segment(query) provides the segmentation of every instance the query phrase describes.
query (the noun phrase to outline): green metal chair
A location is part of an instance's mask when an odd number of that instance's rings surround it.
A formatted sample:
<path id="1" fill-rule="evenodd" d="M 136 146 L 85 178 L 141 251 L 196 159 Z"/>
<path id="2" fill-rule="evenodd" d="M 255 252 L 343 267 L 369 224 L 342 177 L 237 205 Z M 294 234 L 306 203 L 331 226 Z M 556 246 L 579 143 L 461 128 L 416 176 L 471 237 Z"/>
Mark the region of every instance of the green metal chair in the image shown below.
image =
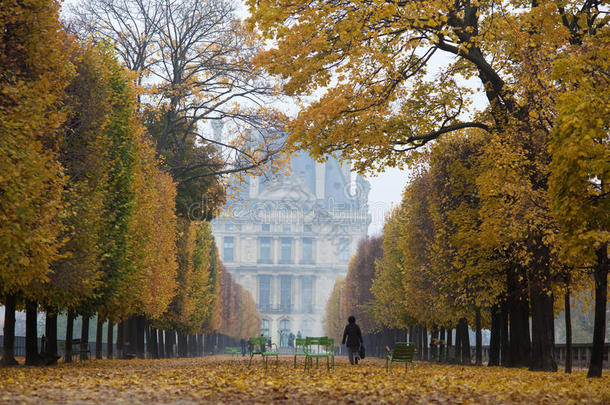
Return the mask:
<path id="1" fill-rule="evenodd" d="M 306 338 L 296 338 L 295 341 L 294 363 L 294 368 L 298 367 L 297 366 L 297 356 L 306 356 L 305 349 Z"/>
<path id="2" fill-rule="evenodd" d="M 392 362 L 401 362 L 405 363 L 405 370 L 408 370 L 408 364 L 411 363 L 414 368 L 413 361 L 415 350 L 415 346 L 409 343 L 405 342 L 396 342 L 394 349 L 388 351 L 386 359 L 386 371 L 392 370 Z"/>
<path id="3" fill-rule="evenodd" d="M 328 350 L 328 337 L 306 337 L 305 348 L 304 352 L 306 357 L 305 362 L 305 370 L 312 367 L 313 363 L 313 358 L 317 359 L 316 360 L 316 367 L 319 368 L 319 358 L 326 358 L 327 370 L 330 370 L 330 361 L 331 355 Z"/>
<path id="4" fill-rule="evenodd" d="M 252 359 L 256 354 L 260 354 L 264 360 L 264 365 L 267 369 L 267 357 L 276 357 L 276 367 L 279 363 L 279 353 L 276 345 L 272 343 L 269 348 L 275 347 L 275 350 L 267 351 L 266 349 L 267 345 L 267 341 L 265 337 L 253 337 L 249 339 L 250 358 L 248 365 L 250 366 Z"/>
<path id="5" fill-rule="evenodd" d="M 335 355 L 334 354 L 335 352 L 334 339 L 330 338 L 327 338 L 327 352 L 329 353 L 331 362 L 331 368 L 334 368 L 334 359 Z"/>

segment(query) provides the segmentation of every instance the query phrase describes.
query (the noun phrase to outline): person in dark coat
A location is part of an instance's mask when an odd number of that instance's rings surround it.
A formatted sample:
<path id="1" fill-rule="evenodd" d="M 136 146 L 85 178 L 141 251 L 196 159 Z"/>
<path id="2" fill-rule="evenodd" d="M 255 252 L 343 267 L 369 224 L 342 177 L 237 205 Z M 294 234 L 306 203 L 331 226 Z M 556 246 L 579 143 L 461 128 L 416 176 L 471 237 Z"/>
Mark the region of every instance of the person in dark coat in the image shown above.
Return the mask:
<path id="1" fill-rule="evenodd" d="M 349 316 L 348 321 L 348 325 L 346 325 L 343 336 L 342 343 L 346 345 L 348 349 L 349 360 L 351 364 L 358 364 L 358 355 L 360 346 L 363 342 L 361 331 L 359 326 L 355 322 L 355 316 Z"/>

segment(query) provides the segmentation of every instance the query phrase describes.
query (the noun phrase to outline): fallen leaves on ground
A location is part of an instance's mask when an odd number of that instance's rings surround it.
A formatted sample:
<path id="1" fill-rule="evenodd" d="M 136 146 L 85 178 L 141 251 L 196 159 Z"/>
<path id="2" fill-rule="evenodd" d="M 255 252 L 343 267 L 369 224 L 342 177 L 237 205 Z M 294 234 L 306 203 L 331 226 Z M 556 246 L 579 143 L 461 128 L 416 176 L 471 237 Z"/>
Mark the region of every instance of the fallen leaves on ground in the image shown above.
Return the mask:
<path id="1" fill-rule="evenodd" d="M 383 360 L 367 359 L 352 368 L 343 358 L 337 358 L 335 368 L 328 372 L 322 360 L 319 369 L 304 371 L 301 357 L 297 369 L 293 368 L 292 357 L 283 357 L 277 367 L 274 363 L 264 370 L 260 357 L 249 368 L 247 360 L 224 357 L 156 360 L 98 360 L 52 367 L 21 367 L 0 368 L 0 403 L 131 403 L 154 404 L 237 403 L 259 404 L 288 402 L 297 404 L 318 403 L 417 403 L 486 404 L 509 403 L 548 404 L 610 404 L 610 378 L 607 374 L 601 379 L 586 379 L 584 370 L 572 374 L 531 372 L 524 369 L 509 369 L 494 367 L 469 367 L 415 362 L 415 368 L 405 372 L 402 365 L 395 366 L 392 373 L 386 373 Z"/>

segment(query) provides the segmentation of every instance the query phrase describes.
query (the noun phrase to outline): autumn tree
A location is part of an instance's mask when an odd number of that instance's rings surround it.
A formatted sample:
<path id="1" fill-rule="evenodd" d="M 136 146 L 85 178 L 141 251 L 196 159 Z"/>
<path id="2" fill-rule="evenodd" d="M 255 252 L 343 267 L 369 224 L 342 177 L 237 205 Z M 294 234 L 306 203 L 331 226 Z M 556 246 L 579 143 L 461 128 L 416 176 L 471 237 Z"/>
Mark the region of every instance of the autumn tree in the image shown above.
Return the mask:
<path id="1" fill-rule="evenodd" d="M 219 287 L 218 296 L 215 303 L 215 311 L 219 312 L 218 325 L 215 325 L 215 330 L 227 336 L 237 339 L 246 339 L 259 335 L 261 318 L 260 314 L 256 308 L 255 302 L 249 292 L 236 282 L 231 275 L 221 263 L 219 269 Z"/>
<path id="2" fill-rule="evenodd" d="M 402 231 L 402 224 L 407 218 L 403 215 L 404 207 L 403 204 L 395 208 L 387 215 L 383 229 L 382 240 L 383 255 L 376 264 L 374 277 L 371 287 L 371 291 L 375 299 L 373 307 L 375 320 L 385 327 L 406 328 L 413 324 L 413 318 L 404 305 L 404 290 L 402 272 L 402 253 L 398 245 Z"/>
<path id="3" fill-rule="evenodd" d="M 525 152 L 531 160 L 522 159 L 520 175 L 526 183 L 524 191 L 516 196 L 522 209 L 534 200 L 538 205 L 547 188 L 545 165 L 549 158 L 544 154 L 546 138 L 554 125 L 555 84 L 550 78 L 549 62 L 556 55 L 565 51 L 568 44 L 582 42 L 582 36 L 597 35 L 607 22 L 599 10 L 600 2 L 538 2 L 516 6 L 513 2 L 485 3 L 466 1 L 358 1 L 349 3 L 267 0 L 248 2 L 252 16 L 251 21 L 274 45 L 257 57 L 257 62 L 284 79 L 283 91 L 291 95 L 316 95 L 291 123 L 289 143 L 295 148 L 307 150 L 320 159 L 329 152 L 340 152 L 344 158 L 354 161 L 357 170 L 364 172 L 411 161 L 410 151 L 420 148 L 442 135 L 467 128 L 480 128 L 503 139 L 510 137 L 500 148 L 514 151 L 516 159 Z M 536 232 L 532 221 L 524 240 L 528 255 L 538 260 L 527 269 L 528 292 L 532 299 L 533 337 L 532 369 L 556 370 L 551 347 L 553 343 L 553 300 L 550 284 L 551 274 L 548 245 L 544 232 Z M 484 112 L 473 108 L 472 80 L 478 82 L 489 104 Z M 439 54 L 450 56 L 439 67 Z"/>
<path id="4" fill-rule="evenodd" d="M 372 306 L 373 296 L 370 290 L 375 270 L 375 264 L 378 259 L 382 257 L 383 253 L 381 246 L 382 242 L 382 237 L 367 237 L 359 242 L 357 251 L 350 261 L 347 274 L 343 284 L 343 288 L 345 292 L 342 296 L 344 305 L 343 306 L 344 310 L 341 314 L 341 319 L 345 320 L 351 315 L 355 316 L 363 333 L 374 333 L 377 329 L 377 325 L 372 315 L 370 306 Z"/>
<path id="5" fill-rule="evenodd" d="M 275 95 L 274 85 L 266 76 L 264 70 L 253 65 L 252 58 L 260 49 L 260 42 L 255 34 L 248 32 L 236 16 L 236 4 L 225 0 L 191 0 L 179 2 L 165 0 L 123 1 L 96 0 L 82 3 L 73 8 L 72 26 L 84 37 L 91 35 L 113 44 L 117 53 L 127 67 L 135 73 L 136 82 L 146 89 L 141 99 L 149 128 L 153 127 L 158 152 L 166 157 L 168 168 L 180 188 L 200 189 L 195 198 L 190 200 L 187 208 L 201 201 L 205 184 L 214 187 L 214 176 L 238 172 L 255 171 L 268 166 L 276 158 L 283 144 L 280 132 L 267 130 L 281 128 L 282 115 L 269 106 Z M 232 134 L 228 137 L 218 137 L 209 126 L 209 122 L 217 122 Z M 257 132 L 257 142 L 252 142 L 252 129 L 265 129 Z"/>
<path id="6" fill-rule="evenodd" d="M 601 377 L 606 324 L 607 280 L 610 263 L 608 257 L 608 244 L 610 240 L 610 201 L 608 187 L 610 180 L 610 167 L 608 163 L 610 152 L 607 124 L 610 120 L 608 53 L 609 49 L 608 30 L 604 27 L 602 35 L 581 37 L 583 42 L 574 53 L 555 61 L 554 77 L 560 81 L 564 92 L 559 98 L 558 123 L 552 135 L 550 148 L 553 159 L 551 163 L 550 194 L 553 213 L 559 224 L 561 247 L 569 265 L 577 269 L 592 269 L 595 294 L 595 319 L 592 351 L 588 377 Z"/>
<path id="7" fill-rule="evenodd" d="M 6 319 L 4 327 L 3 364 L 8 365 L 16 364 L 13 348 L 16 305 L 27 299 L 28 319 L 26 364 L 35 364 L 39 361 L 36 346 L 36 322 L 31 319 L 37 315 L 37 290 L 30 291 L 30 286 L 47 282 L 51 264 L 58 258 L 62 241 L 58 238 L 62 230 L 61 215 L 63 205 L 62 196 L 65 180 L 56 152 L 59 129 L 65 117 L 59 103 L 72 71 L 65 43 L 65 34 L 61 31 L 58 16 L 59 5 L 56 1 L 38 0 L 26 4 L 16 1 L 3 1 L 0 7 L 0 24 L 2 35 L 0 43 L 0 174 L 0 279 L 0 292 L 5 308 Z"/>
<path id="8" fill-rule="evenodd" d="M 342 318 L 340 309 L 342 306 L 341 302 L 344 297 L 344 292 L 345 278 L 338 278 L 335 282 L 330 296 L 327 302 L 325 310 L 324 326 L 325 334 L 338 342 L 341 341 L 345 324 L 346 324 L 346 319 Z"/>
<path id="9" fill-rule="evenodd" d="M 62 248 L 62 257 L 53 263 L 49 283 L 41 286 L 44 307 L 47 313 L 45 335 L 47 339 L 46 347 L 48 359 L 53 361 L 57 354 L 57 315 L 59 311 L 74 311 L 87 301 L 92 301 L 100 285 L 100 262 L 102 254 L 100 236 L 105 215 L 104 202 L 107 197 L 107 174 L 109 167 L 108 151 L 110 146 L 110 139 L 107 132 L 110 114 L 112 94 L 108 67 L 108 52 L 102 47 L 97 47 L 87 43 L 79 44 L 71 42 L 71 61 L 77 69 L 64 95 L 67 117 L 63 127 L 63 135 L 60 142 L 58 157 L 64 168 L 69 185 L 64 192 L 66 207 L 62 216 L 64 227 L 61 236 L 66 242 Z"/>
<path id="10" fill-rule="evenodd" d="M 178 219 L 179 238 L 177 244 L 178 255 L 177 286 L 177 292 L 163 318 L 162 326 L 167 330 L 178 331 L 178 340 L 179 354 L 186 355 L 187 336 L 203 331 L 213 315 L 215 302 L 217 298 L 218 276 L 218 256 L 209 223 L 204 221 L 200 222 Z"/>

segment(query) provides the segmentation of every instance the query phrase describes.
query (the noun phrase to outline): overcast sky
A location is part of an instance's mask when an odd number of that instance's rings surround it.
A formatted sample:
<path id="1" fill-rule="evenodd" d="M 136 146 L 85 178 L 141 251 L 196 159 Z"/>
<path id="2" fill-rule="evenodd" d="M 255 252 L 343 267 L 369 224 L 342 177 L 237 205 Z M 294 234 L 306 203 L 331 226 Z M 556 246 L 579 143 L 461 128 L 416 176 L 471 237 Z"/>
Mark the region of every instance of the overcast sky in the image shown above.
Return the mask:
<path id="1" fill-rule="evenodd" d="M 369 177 L 366 179 L 370 182 L 371 188 L 369 196 L 369 210 L 372 222 L 369 227 L 369 235 L 374 235 L 381 234 L 385 215 L 391 207 L 399 204 L 402 196 L 402 192 L 409 179 L 407 171 L 396 168 L 391 168 L 375 177 Z"/>

